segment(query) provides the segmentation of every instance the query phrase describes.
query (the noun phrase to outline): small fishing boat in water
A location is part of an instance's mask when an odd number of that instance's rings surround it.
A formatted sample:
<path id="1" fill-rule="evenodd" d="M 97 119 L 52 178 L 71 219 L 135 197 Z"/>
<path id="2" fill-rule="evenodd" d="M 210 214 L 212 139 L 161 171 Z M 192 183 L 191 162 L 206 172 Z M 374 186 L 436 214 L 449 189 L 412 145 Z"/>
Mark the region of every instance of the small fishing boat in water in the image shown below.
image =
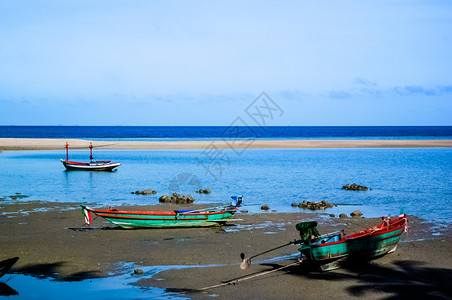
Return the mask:
<path id="1" fill-rule="evenodd" d="M 404 214 L 396 218 L 382 217 L 382 223 L 371 228 L 349 235 L 344 235 L 339 232 L 319 236 L 316 227 L 318 222 L 306 222 L 297 224 L 296 227 L 300 233 L 302 246 L 298 249 L 301 253 L 302 257 L 318 265 L 322 271 L 327 271 L 339 268 L 344 262 L 352 262 L 367 261 L 381 256 L 388 253 L 395 251 L 402 233 L 407 231 L 407 216 Z"/>
<path id="2" fill-rule="evenodd" d="M 67 170 L 77 170 L 100 171 L 110 171 L 119 166 L 121 166 L 119 162 L 112 163 L 111 161 L 94 161 L 93 158 L 92 152 L 93 146 L 91 142 L 90 145 L 90 162 L 88 163 L 69 161 L 68 156 L 69 143 L 66 143 L 66 160 L 61 159 L 62 164 L 64 165 Z"/>
<path id="3" fill-rule="evenodd" d="M 193 210 L 179 210 L 159 212 L 160 211 L 128 211 L 112 209 L 104 210 L 91 209 L 85 205 L 81 205 L 85 218 L 85 223 L 90 224 L 92 220 L 91 213 L 96 215 L 102 217 L 112 223 L 126 229 L 141 228 L 165 228 L 188 227 L 207 227 L 211 226 L 222 225 L 236 213 L 241 204 L 241 196 L 238 201 L 234 201 L 229 205 Z"/>

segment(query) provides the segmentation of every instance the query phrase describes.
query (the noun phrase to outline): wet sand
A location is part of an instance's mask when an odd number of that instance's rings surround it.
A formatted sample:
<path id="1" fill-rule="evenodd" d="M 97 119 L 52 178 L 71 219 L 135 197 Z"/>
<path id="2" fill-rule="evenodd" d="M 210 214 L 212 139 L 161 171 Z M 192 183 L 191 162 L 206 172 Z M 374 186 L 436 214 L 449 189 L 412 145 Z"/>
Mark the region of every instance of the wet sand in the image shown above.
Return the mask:
<path id="1" fill-rule="evenodd" d="M 402 298 L 445 299 L 451 298 L 452 262 L 450 255 L 452 251 L 451 228 L 444 226 L 437 228 L 415 217 L 409 216 L 409 232 L 403 235 L 398 248 L 395 252 L 361 266 L 353 266 L 325 273 L 298 266 L 235 284 L 202 291 L 198 289 L 296 262 L 295 258 L 266 263 L 261 260 L 297 253 L 297 246 L 289 246 L 255 259 L 251 269 L 241 271 L 239 254 L 243 252 L 250 256 L 299 238 L 293 225 L 304 220 L 318 220 L 320 233 L 345 229 L 348 234 L 379 223 L 380 219 L 354 218 L 343 219 L 328 217 L 328 210 L 322 213 L 270 213 L 251 214 L 240 212 L 235 216 L 244 220 L 235 222 L 237 226 L 185 229 L 158 229 L 122 230 L 98 217 L 90 227 L 83 226 L 83 218 L 77 203 L 22 202 L 0 200 L 1 224 L 0 260 L 16 256 L 20 257 L 14 271 L 37 276 L 47 276 L 63 280 L 76 280 L 108 276 L 118 271 L 118 262 L 133 262 L 141 266 L 164 265 L 192 265 L 205 267 L 174 269 L 153 275 L 149 274 L 136 275 L 138 285 L 142 287 L 162 287 L 174 292 L 184 292 L 184 296 L 195 299 L 225 299 L 316 299 L 323 298 L 346 299 L 361 297 L 368 299 Z M 172 205 L 150 207 L 134 207 L 134 209 L 172 210 L 184 207 Z M 343 213 L 349 213 L 346 206 Z"/>
<path id="2" fill-rule="evenodd" d="M 67 141 L 72 149 L 87 149 L 91 141 L 95 147 L 103 149 L 205 149 L 209 148 L 228 149 L 228 148 L 241 149 L 252 148 L 256 149 L 265 148 L 374 148 L 397 147 L 452 147 L 452 140 L 241 140 L 229 139 L 214 141 L 95 141 L 76 139 L 29 139 L 7 138 L 0 138 L 0 150 L 63 150 Z"/>

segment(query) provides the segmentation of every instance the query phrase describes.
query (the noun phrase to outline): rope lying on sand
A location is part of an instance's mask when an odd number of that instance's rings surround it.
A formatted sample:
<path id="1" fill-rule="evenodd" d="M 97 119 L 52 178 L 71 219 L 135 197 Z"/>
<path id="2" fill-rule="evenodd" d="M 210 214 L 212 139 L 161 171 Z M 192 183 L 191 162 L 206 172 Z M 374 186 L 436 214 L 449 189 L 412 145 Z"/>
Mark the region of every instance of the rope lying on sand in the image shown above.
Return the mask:
<path id="1" fill-rule="evenodd" d="M 297 261 L 297 262 L 284 266 L 268 271 L 263 272 L 261 273 L 255 274 L 237 279 L 232 280 L 219 284 L 202 288 L 196 290 L 198 291 L 202 291 L 219 287 L 229 285 L 233 285 L 239 282 L 247 280 L 261 276 L 274 272 L 278 271 L 297 265 L 301 264 L 301 261 Z"/>

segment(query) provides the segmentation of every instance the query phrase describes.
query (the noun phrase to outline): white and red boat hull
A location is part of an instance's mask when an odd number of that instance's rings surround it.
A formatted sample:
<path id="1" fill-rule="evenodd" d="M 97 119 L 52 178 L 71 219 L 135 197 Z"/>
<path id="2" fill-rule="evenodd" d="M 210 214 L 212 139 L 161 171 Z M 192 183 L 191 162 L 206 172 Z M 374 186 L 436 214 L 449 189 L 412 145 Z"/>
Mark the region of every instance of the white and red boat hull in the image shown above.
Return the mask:
<path id="1" fill-rule="evenodd" d="M 64 160 L 61 159 L 61 161 L 67 170 L 79 170 L 100 171 L 110 171 L 119 166 L 120 166 L 120 163 L 103 162 L 103 161 L 87 163 L 76 162 Z"/>

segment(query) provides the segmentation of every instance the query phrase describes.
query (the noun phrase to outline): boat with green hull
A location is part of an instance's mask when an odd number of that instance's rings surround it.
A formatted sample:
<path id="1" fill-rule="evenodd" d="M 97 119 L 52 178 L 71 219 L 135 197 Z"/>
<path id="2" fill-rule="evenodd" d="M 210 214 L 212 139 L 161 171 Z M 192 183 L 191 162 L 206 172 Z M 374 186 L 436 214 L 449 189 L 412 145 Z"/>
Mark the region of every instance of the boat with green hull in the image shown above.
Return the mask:
<path id="1" fill-rule="evenodd" d="M 395 251 L 402 233 L 406 231 L 407 221 L 407 217 L 405 214 L 393 219 L 383 217 L 381 224 L 365 230 L 349 235 L 343 235 L 339 232 L 319 236 L 316 228 L 317 222 L 308 222 L 297 224 L 296 228 L 299 230 L 302 238 L 302 245 L 299 249 L 303 257 L 319 266 L 321 270 L 326 271 L 332 270 L 338 268 L 344 263 L 348 261 L 353 261 L 353 262 L 370 260 L 391 252 Z"/>
<path id="2" fill-rule="evenodd" d="M 126 229 L 141 228 L 166 228 L 189 227 L 206 227 L 219 225 L 223 224 L 235 214 L 240 206 L 241 201 L 241 197 L 230 205 L 193 210 L 156 211 L 129 211 L 113 209 L 103 210 L 91 209 L 85 205 L 81 205 L 87 225 L 91 223 L 91 213 L 103 218 L 114 224 Z"/>

